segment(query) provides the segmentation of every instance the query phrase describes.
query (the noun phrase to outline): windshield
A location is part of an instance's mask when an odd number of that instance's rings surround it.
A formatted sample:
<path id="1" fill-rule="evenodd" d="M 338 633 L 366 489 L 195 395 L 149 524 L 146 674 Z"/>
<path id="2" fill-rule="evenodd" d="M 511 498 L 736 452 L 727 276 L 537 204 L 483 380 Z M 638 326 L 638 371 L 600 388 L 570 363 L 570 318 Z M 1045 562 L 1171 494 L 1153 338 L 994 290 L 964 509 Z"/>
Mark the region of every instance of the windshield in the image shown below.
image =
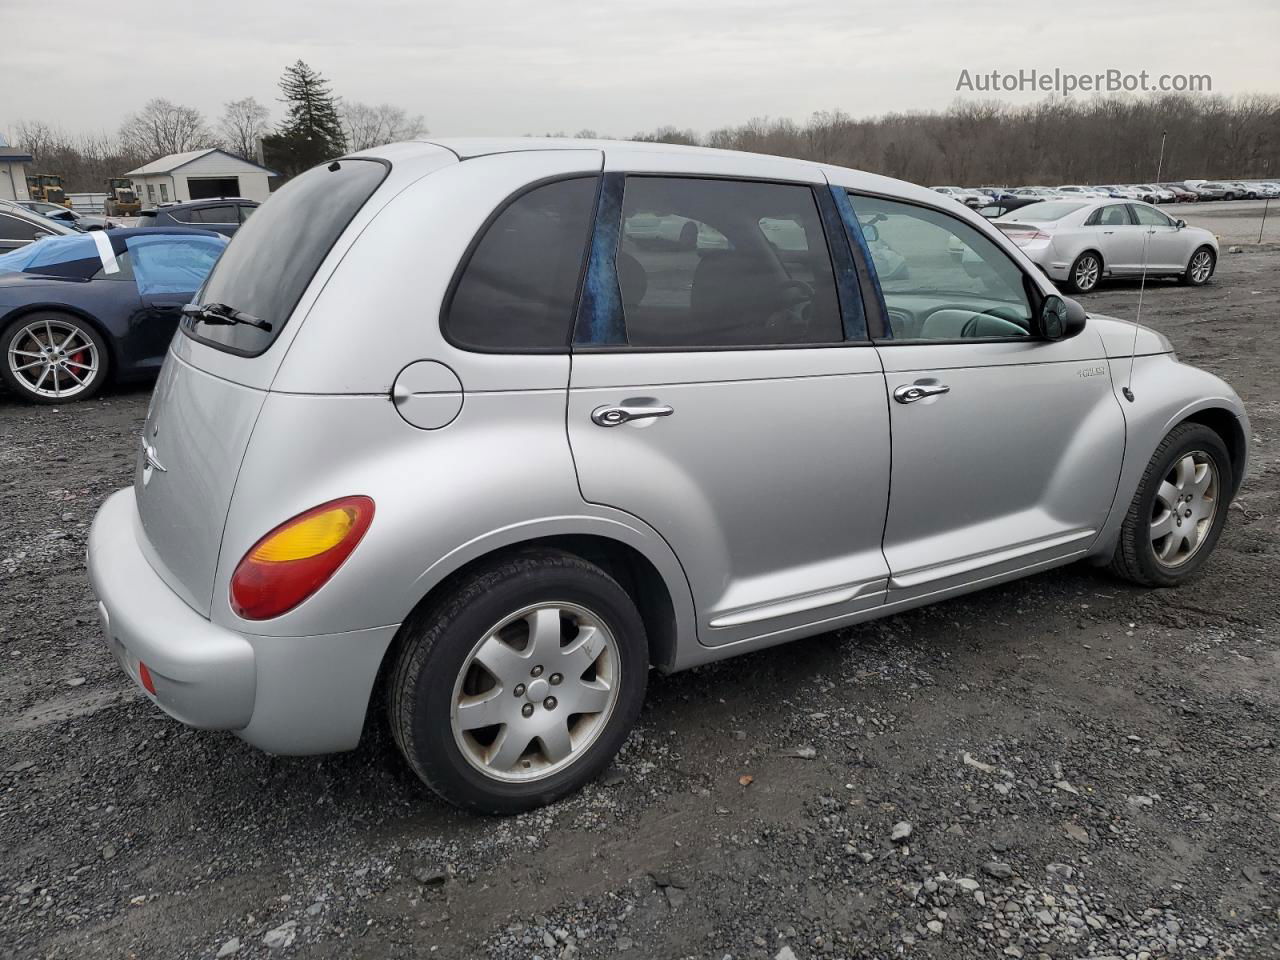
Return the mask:
<path id="1" fill-rule="evenodd" d="M 246 356 L 257 356 L 267 349 L 284 327 L 326 255 L 354 217 L 385 178 L 390 167 L 383 162 L 369 159 L 344 159 L 311 169 L 279 189 L 241 226 L 208 279 L 198 301 L 204 304 L 220 303 L 270 323 L 270 331 L 243 324 L 219 326 L 194 318 L 185 319 L 181 327 L 187 335 L 220 349 Z"/>
<path id="2" fill-rule="evenodd" d="M 1068 215 L 1083 208 L 1086 204 L 1075 202 L 1041 202 L 1028 205 L 1017 210 L 1016 215 L 1011 219 L 1041 222 L 1047 222 L 1059 220 Z"/>

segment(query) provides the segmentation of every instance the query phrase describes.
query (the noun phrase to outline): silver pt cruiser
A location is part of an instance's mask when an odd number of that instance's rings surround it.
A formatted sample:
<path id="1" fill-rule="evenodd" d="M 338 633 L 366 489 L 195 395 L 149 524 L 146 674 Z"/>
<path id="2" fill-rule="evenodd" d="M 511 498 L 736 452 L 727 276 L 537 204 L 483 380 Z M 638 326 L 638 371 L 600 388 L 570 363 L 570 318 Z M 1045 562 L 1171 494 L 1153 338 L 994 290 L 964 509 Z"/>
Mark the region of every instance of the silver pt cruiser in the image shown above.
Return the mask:
<path id="1" fill-rule="evenodd" d="M 108 643 L 123 667 L 163 710 L 191 726 L 228 730 L 268 752 L 299 754 L 354 749 L 372 704 L 384 705 L 393 735 L 415 773 L 447 799 L 486 812 L 515 812 L 559 798 L 601 772 L 639 713 L 650 668 L 675 671 L 889 614 L 1084 558 L 1146 586 L 1174 586 L 1199 570 L 1216 543 L 1248 463 L 1249 427 L 1240 399 L 1221 379 L 1180 363 L 1159 333 L 1085 312 L 1061 296 L 1017 247 L 978 216 L 926 188 L 841 168 L 780 158 L 651 144 L 517 139 L 402 143 L 340 159 L 298 177 L 273 196 L 233 239 L 174 336 L 142 433 L 134 486 L 108 498 L 91 529 L 88 565 Z"/>

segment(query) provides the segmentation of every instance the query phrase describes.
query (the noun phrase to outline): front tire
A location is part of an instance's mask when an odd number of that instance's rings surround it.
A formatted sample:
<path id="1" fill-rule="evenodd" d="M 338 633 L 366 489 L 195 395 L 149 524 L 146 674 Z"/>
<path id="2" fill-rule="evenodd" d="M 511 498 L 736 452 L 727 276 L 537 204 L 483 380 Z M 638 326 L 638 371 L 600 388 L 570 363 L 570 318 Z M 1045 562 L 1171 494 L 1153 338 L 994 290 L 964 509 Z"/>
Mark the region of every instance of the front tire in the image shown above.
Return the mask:
<path id="1" fill-rule="evenodd" d="M 101 389 L 108 376 L 110 360 L 105 342 L 89 322 L 73 315 L 49 311 L 40 311 L 22 316 L 8 324 L 0 336 L 0 378 L 20 399 L 39 404 L 56 404 L 89 399 Z"/>
<path id="2" fill-rule="evenodd" d="M 1085 251 L 1076 258 L 1068 273 L 1067 284 L 1072 291 L 1078 293 L 1088 293 L 1095 289 L 1101 279 L 1103 266 L 1101 256 L 1093 251 Z"/>
<path id="3" fill-rule="evenodd" d="M 413 771 L 434 791 L 450 802 L 482 813 L 513 814 L 554 802 L 598 776 L 622 745 L 640 712 L 647 680 L 648 660 L 645 627 L 628 593 L 602 569 L 574 555 L 551 549 L 520 553 L 495 562 L 464 578 L 437 602 L 415 612 L 402 628 L 401 647 L 390 682 L 389 719 L 395 740 Z"/>
<path id="4" fill-rule="evenodd" d="M 1163 440 L 1151 458 L 1126 515 L 1111 565 L 1114 574 L 1144 586 L 1175 586 L 1193 577 L 1208 559 L 1225 525 L 1234 478 L 1230 456 L 1220 436 L 1205 425 L 1187 422 L 1175 427 Z"/>
<path id="5" fill-rule="evenodd" d="M 1186 269 L 1180 279 L 1183 284 L 1197 286 L 1207 283 L 1214 273 L 1216 266 L 1216 259 L 1210 247 L 1200 247 L 1195 250 L 1190 258 Z"/>

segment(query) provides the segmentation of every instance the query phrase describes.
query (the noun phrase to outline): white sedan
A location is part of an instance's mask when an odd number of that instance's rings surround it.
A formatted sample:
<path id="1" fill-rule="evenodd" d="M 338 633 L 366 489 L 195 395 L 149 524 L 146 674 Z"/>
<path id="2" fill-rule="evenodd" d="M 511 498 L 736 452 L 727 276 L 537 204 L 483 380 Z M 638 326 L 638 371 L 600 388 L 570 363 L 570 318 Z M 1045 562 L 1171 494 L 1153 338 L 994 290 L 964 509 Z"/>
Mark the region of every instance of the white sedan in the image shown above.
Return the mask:
<path id="1" fill-rule="evenodd" d="M 1107 200 L 1067 200 L 1040 202 L 1022 207 L 993 222 L 1053 280 L 1064 282 L 1070 290 L 1083 293 L 1093 290 L 1102 278 L 1146 274 L 1150 276 L 1176 276 L 1189 285 L 1202 285 L 1213 275 L 1218 255 L 1218 238 L 1208 231 L 1173 219 L 1146 202 Z"/>

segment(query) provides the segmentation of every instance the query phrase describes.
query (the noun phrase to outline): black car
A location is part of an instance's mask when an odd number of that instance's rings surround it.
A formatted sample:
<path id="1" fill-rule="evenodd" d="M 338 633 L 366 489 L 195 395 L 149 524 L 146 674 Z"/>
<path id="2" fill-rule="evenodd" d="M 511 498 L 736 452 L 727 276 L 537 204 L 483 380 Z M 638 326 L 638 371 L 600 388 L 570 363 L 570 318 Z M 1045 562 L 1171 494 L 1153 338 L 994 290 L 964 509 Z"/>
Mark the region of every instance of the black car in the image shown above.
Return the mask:
<path id="1" fill-rule="evenodd" d="M 182 305 L 190 302 L 226 246 L 227 238 L 210 231 L 181 228 L 103 230 L 43 238 L 0 257 L 0 380 L 21 399 L 49 404 L 88 399 L 110 378 L 121 380 L 141 377 L 158 370 L 180 319 Z"/>
<path id="2" fill-rule="evenodd" d="M 977 208 L 977 212 L 988 219 L 995 219 L 1019 208 L 1043 201 L 1043 197 L 1016 197 L 1011 195 L 1006 198 L 995 203 L 982 206 Z"/>
<path id="3" fill-rule="evenodd" d="M 241 198 L 221 198 L 214 200 L 207 200 L 168 204 L 152 210 L 141 211 L 135 225 L 140 228 L 186 226 L 216 231 L 230 237 L 260 204 L 254 201 Z"/>
<path id="4" fill-rule="evenodd" d="M 76 235 L 79 231 L 29 211 L 13 201 L 0 201 L 0 254 L 20 249 L 37 240 L 48 237 L 66 235 Z"/>

